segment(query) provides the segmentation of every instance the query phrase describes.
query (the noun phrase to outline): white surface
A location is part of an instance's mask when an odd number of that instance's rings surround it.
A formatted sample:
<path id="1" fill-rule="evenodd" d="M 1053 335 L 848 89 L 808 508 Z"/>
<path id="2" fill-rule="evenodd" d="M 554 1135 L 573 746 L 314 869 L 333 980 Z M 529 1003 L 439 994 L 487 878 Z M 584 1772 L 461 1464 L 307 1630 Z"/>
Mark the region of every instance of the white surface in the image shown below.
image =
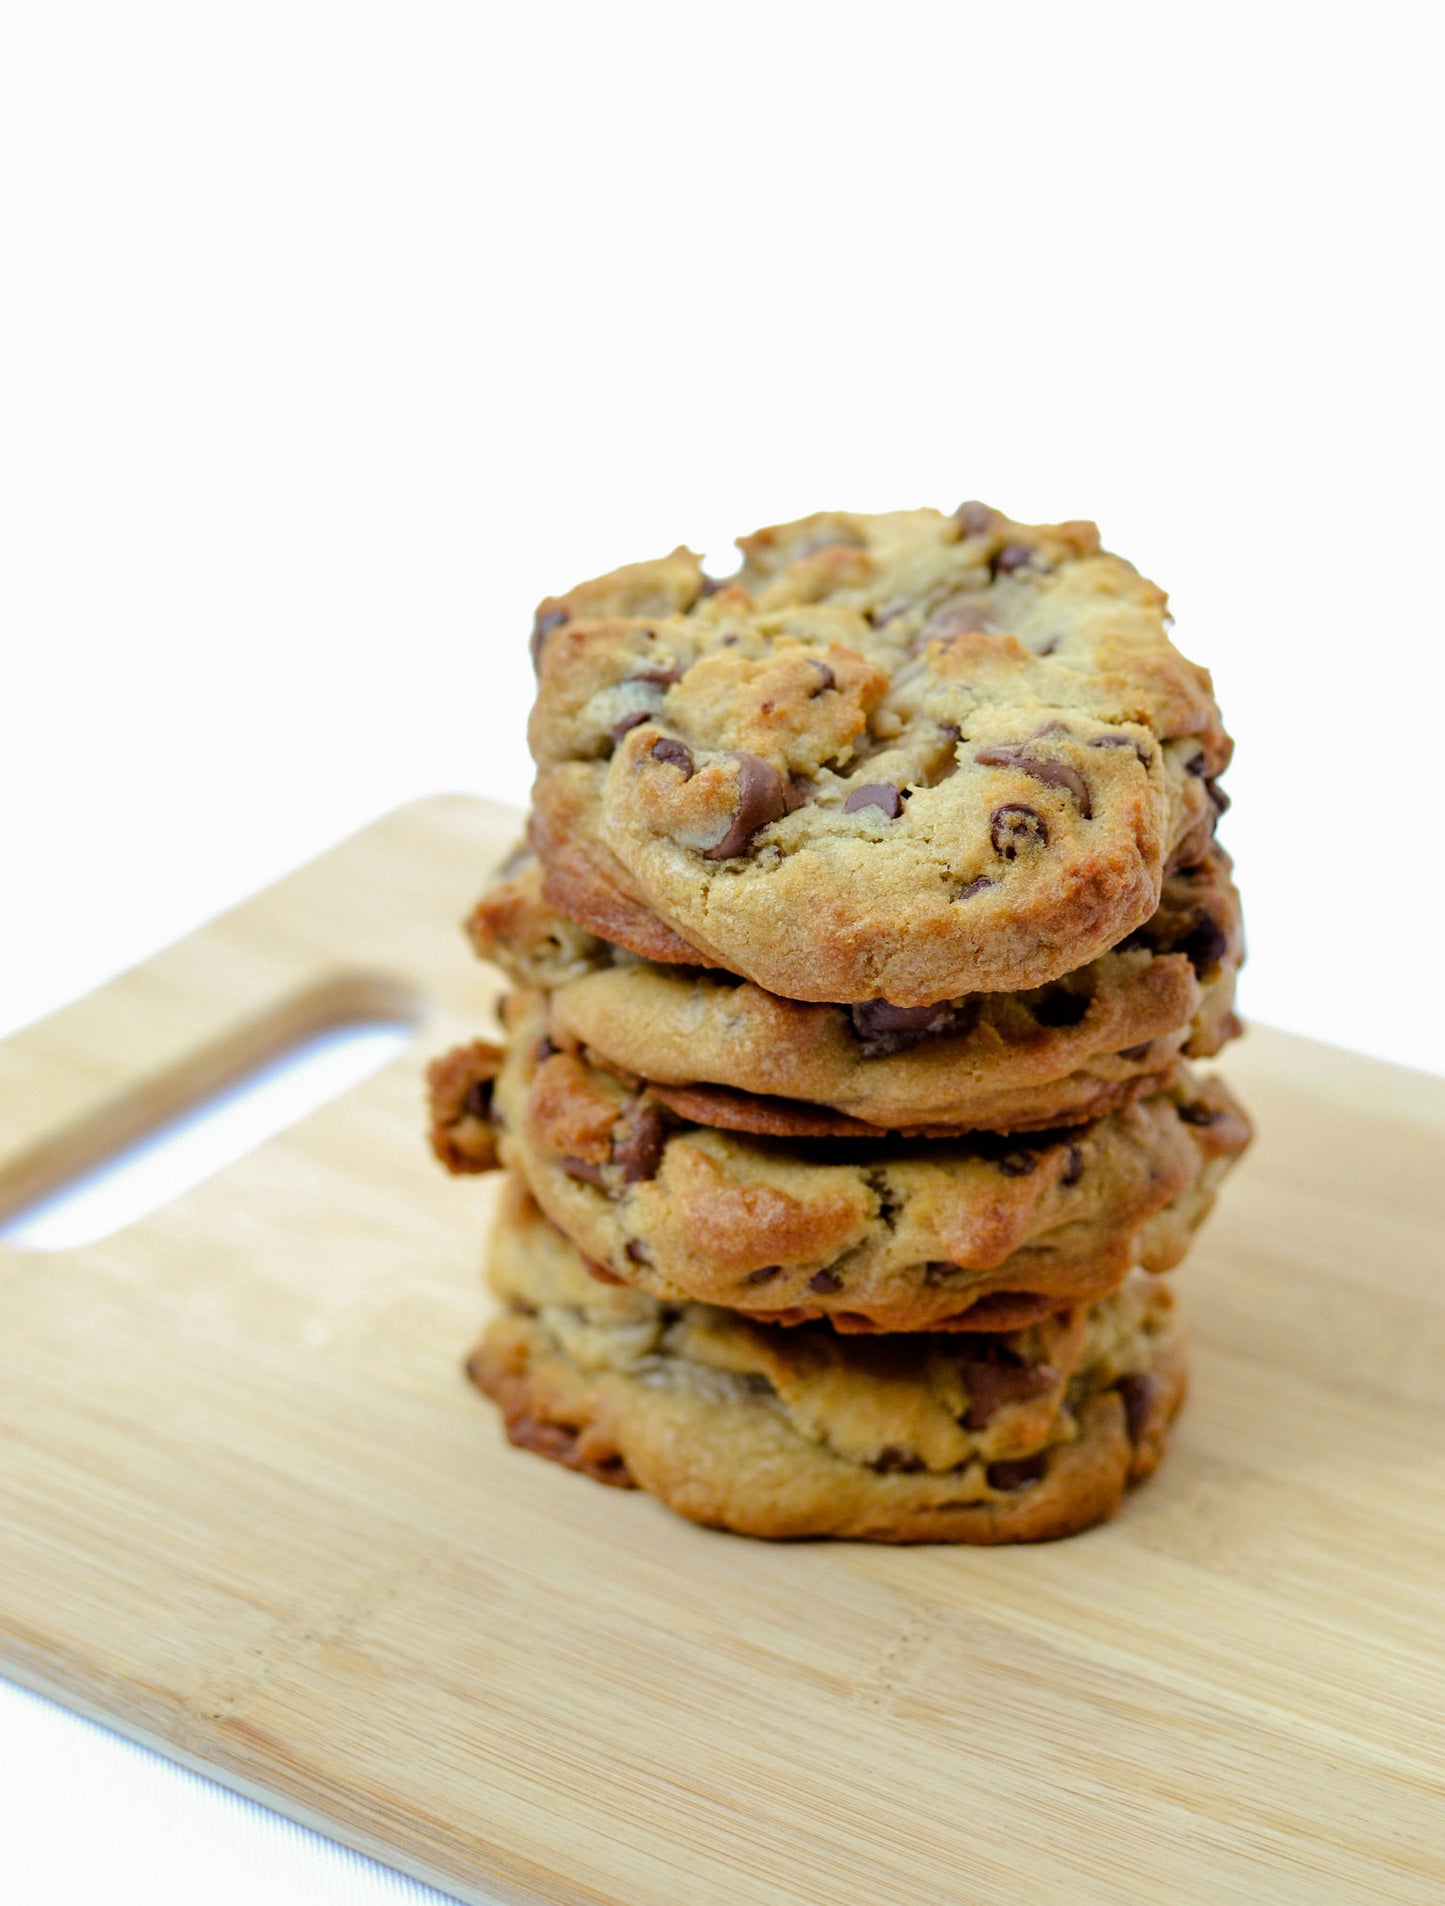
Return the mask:
<path id="1" fill-rule="evenodd" d="M 0 12 L 0 642 L 3 646 L 0 1024 L 16 1026 L 104 978 L 395 802 L 447 785 L 523 799 L 530 606 L 588 573 L 686 541 L 712 554 L 740 530 L 810 510 L 991 498 L 1019 516 L 1095 515 L 1109 539 L 1172 589 L 1181 645 L 1211 665 L 1240 748 L 1226 830 L 1250 905 L 1249 1012 L 1301 1032 L 1445 1071 L 1439 986 L 1440 542 L 1437 16 L 1421 8 L 737 4 L 726 7 L 325 3 L 79 8 L 56 0 Z M 153 1906 L 220 1896 L 199 1801 L 177 1775 L 163 1813 L 142 1808 L 134 1758 L 15 1700 L 0 1705 L 0 1872 L 23 1906 L 120 1897 L 125 1870 Z M 271 1902 L 331 1898 L 279 1826 L 244 1897 Z"/>

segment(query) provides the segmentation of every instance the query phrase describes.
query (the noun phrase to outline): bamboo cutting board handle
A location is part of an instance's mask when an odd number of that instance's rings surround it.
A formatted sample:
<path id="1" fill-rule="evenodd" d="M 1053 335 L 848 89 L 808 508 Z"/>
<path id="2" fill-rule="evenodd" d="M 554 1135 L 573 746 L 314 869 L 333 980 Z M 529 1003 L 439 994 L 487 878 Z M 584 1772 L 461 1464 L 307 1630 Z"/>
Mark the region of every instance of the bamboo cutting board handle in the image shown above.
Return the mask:
<path id="1" fill-rule="evenodd" d="M 458 923 L 522 826 L 516 812 L 463 797 L 437 797 L 397 811 L 311 864 L 0 1046 L 0 1217 L 19 1208 L 308 1036 L 338 1024 L 397 1019 L 415 1027 L 414 1047 L 442 1037 L 441 1022 L 488 1012 L 496 986 L 467 954 Z"/>

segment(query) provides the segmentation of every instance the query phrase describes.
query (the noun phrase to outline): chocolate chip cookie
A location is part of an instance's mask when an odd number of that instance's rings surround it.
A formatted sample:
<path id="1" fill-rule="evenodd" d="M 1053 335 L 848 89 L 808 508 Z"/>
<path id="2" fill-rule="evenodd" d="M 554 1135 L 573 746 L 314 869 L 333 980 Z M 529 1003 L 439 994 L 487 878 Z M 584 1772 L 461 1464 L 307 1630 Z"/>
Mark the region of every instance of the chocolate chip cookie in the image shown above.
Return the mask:
<path id="1" fill-rule="evenodd" d="M 1023 1330 L 964 1338 L 843 1339 L 823 1324 L 782 1331 L 696 1303 L 668 1304 L 591 1279 L 579 1255 L 514 1186 L 504 1202 L 493 1244 L 490 1280 L 505 1306 L 468 1366 L 476 1382 L 501 1405 L 512 1442 L 614 1485 L 643 1487 L 692 1520 L 764 1537 L 834 1536 L 900 1542 L 947 1541 L 986 1543 L 1045 1540 L 1075 1532 L 1113 1514 L 1128 1483 L 1155 1468 L 1186 1384 L 1180 1335 L 1164 1282 L 1138 1275 L 1091 1310 L 1071 1309 Z"/>
<path id="2" fill-rule="evenodd" d="M 1218 1182 L 1249 1140 L 1249 1125 L 1220 1082 L 1178 1071 L 1163 1091 L 1086 1126 L 1009 1138 L 982 1135 L 936 1142 L 773 1140 L 708 1128 L 681 1119 L 656 1097 L 550 1044 L 544 995 L 523 992 L 504 1008 L 510 1043 L 490 1098 L 500 1160 L 520 1173 L 543 1209 L 603 1274 L 667 1300 L 693 1298 L 786 1324 L 827 1316 L 840 1331 L 981 1330 L 1028 1321 L 1064 1304 L 1092 1301 L 1116 1287 L 1132 1266 L 1171 1269 L 1211 1206 Z"/>
<path id="3" fill-rule="evenodd" d="M 1160 1088 L 1179 1056 L 1211 1057 L 1239 1028 L 1233 1009 L 1235 978 L 1244 953 L 1240 910 L 1227 855 L 1214 846 L 1199 867 L 1167 876 L 1160 908 L 1126 943 L 1076 972 L 1027 993 L 980 993 L 926 1008 L 899 1008 L 877 1000 L 848 1007 L 787 1001 L 730 975 L 645 962 L 577 928 L 545 903 L 539 863 L 523 856 L 491 888 L 469 921 L 473 944 L 522 983 L 550 987 L 547 1034 L 559 1048 L 583 1048 L 601 1064 L 646 1081 L 662 1104 L 697 1123 L 782 1136 L 870 1136 L 879 1131 L 1030 1130 L 1086 1121 Z"/>
<path id="4" fill-rule="evenodd" d="M 1123 560 L 1101 551 L 1093 525 L 1025 526 L 976 504 L 957 511 L 819 516 L 742 539 L 743 570 L 713 587 L 688 551 L 612 574 L 542 604 L 533 638 L 541 678 L 529 736 L 539 769 L 532 832 L 551 898 L 565 917 L 652 960 L 676 957 L 678 947 L 793 1000 L 926 1007 L 973 992 L 1033 989 L 1099 957 L 1156 912 L 1166 869 L 1202 859 L 1223 799 L 1215 784 L 1230 755 L 1206 672 L 1183 659 L 1167 637 L 1164 595 Z"/>

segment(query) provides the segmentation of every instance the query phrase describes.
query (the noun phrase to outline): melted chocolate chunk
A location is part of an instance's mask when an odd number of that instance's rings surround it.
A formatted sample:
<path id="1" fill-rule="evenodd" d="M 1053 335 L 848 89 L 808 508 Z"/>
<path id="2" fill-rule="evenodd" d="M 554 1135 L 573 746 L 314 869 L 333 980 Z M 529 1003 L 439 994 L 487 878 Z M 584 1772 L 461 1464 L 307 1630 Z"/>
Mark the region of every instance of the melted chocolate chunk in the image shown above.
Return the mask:
<path id="1" fill-rule="evenodd" d="M 564 607 L 557 607 L 543 612 L 539 612 L 534 621 L 529 644 L 534 670 L 540 673 L 542 650 L 547 638 L 553 631 L 567 622 L 569 618 L 569 611 Z"/>
<path id="2" fill-rule="evenodd" d="M 598 1282 L 612 1286 L 621 1286 L 626 1281 L 604 1265 L 589 1258 L 584 1258 L 584 1262 L 589 1275 Z"/>
<path id="3" fill-rule="evenodd" d="M 662 736 L 655 742 L 651 751 L 653 759 L 678 768 L 686 778 L 691 778 L 695 771 L 694 757 L 686 744 L 672 737 Z"/>
<path id="4" fill-rule="evenodd" d="M 918 654 L 933 641 L 949 641 L 960 635 L 986 632 L 991 625 L 987 604 L 977 598 L 964 596 L 945 603 L 933 612 L 911 640 L 911 651 Z"/>
<path id="5" fill-rule="evenodd" d="M 988 1466 L 987 1479 L 990 1487 L 1001 1493 L 1016 1493 L 1039 1482 L 1046 1473 L 1048 1464 L 1047 1451 L 1027 1458 L 994 1462 Z"/>
<path id="6" fill-rule="evenodd" d="M 954 513 L 964 535 L 969 536 L 984 534 L 991 528 L 995 518 L 995 510 L 978 500 L 970 500 L 961 504 Z"/>
<path id="7" fill-rule="evenodd" d="M 996 884 L 989 876 L 979 876 L 962 888 L 957 891 L 954 897 L 956 901 L 967 900 Z"/>
<path id="8" fill-rule="evenodd" d="M 1207 1127 L 1221 1121 L 1224 1116 L 1223 1112 L 1200 1102 L 1190 1102 L 1179 1106 L 1177 1115 L 1182 1122 L 1195 1127 Z"/>
<path id="9" fill-rule="evenodd" d="M 815 1293 L 822 1295 L 833 1294 L 842 1289 L 843 1280 L 835 1271 L 824 1269 L 815 1274 L 809 1281 L 808 1288 Z"/>
<path id="10" fill-rule="evenodd" d="M 962 1420 L 964 1428 L 974 1432 L 985 1430 L 999 1410 L 1011 1404 L 1031 1400 L 1050 1391 L 1058 1380 L 1056 1372 L 1047 1364 L 1029 1362 L 1006 1346 L 984 1344 L 976 1352 L 959 1355 L 959 1370 L 968 1392 L 969 1406 Z"/>
<path id="11" fill-rule="evenodd" d="M 897 819 L 903 811 L 904 797 L 898 788 L 889 784 L 868 784 L 853 790 L 847 797 L 844 806 L 844 813 L 856 813 L 872 808 L 880 808 L 887 819 Z"/>
<path id="12" fill-rule="evenodd" d="M 627 682 L 656 684 L 662 686 L 670 686 L 681 681 L 684 671 L 680 666 L 671 667 L 653 667 L 637 671 L 626 678 Z"/>
<path id="13" fill-rule="evenodd" d="M 1047 785 L 1063 788 L 1074 798 L 1084 819 L 1091 818 L 1092 810 L 1088 787 L 1079 772 L 1066 764 L 1030 754 L 1023 745 L 1003 744 L 984 749 L 975 755 L 975 762 L 985 766 L 1010 767 Z"/>
<path id="14" fill-rule="evenodd" d="M 491 1080 L 479 1080 L 470 1085 L 463 1099 L 461 1110 L 464 1115 L 487 1121 L 491 1115 L 494 1084 Z"/>
<path id="15" fill-rule="evenodd" d="M 738 751 L 732 758 L 738 763 L 738 787 L 739 803 L 733 822 L 722 840 L 707 852 L 705 857 L 716 860 L 734 858 L 746 852 L 757 833 L 789 811 L 789 785 L 778 771 L 758 755 Z"/>
<path id="16" fill-rule="evenodd" d="M 914 1453 L 895 1445 L 889 1445 L 882 1449 L 870 1466 L 879 1473 L 912 1473 L 922 1470 L 925 1465 Z"/>
<path id="17" fill-rule="evenodd" d="M 1229 942 L 1227 933 L 1212 916 L 1205 914 L 1200 917 L 1178 943 L 1178 950 L 1187 955 L 1197 975 L 1201 978 L 1218 963 L 1227 950 Z"/>
<path id="18" fill-rule="evenodd" d="M 948 1001 L 931 1006 L 906 1008 L 895 1006 L 881 999 L 854 1004 L 849 1010 L 852 1031 L 862 1046 L 865 1059 L 886 1057 L 931 1039 L 962 1030 L 965 1016 L 963 1009 Z"/>
<path id="19" fill-rule="evenodd" d="M 1124 734 L 1106 733 L 1091 738 L 1087 745 L 1094 748 L 1113 747 L 1135 747 L 1134 739 Z"/>
<path id="20" fill-rule="evenodd" d="M 1022 543 L 1007 544 L 994 556 L 991 566 L 995 574 L 1010 573 L 1030 566 L 1037 552 L 1034 546 Z"/>
<path id="21" fill-rule="evenodd" d="M 1141 1373 L 1124 1377 L 1116 1386 L 1124 1406 L 1128 1435 L 1132 1446 L 1138 1447 L 1148 1425 L 1158 1390 L 1158 1381 L 1153 1375 Z"/>
<path id="22" fill-rule="evenodd" d="M 1013 861 L 1021 848 L 1047 845 L 1049 837 L 1046 822 L 1036 810 L 1021 804 L 1005 804 L 992 811 L 989 835 L 995 852 L 1008 861 Z"/>
<path id="23" fill-rule="evenodd" d="M 753 1287 L 763 1285 L 772 1281 L 781 1275 L 782 1267 L 775 1265 L 762 1267 L 748 1274 L 743 1280 L 744 1286 Z"/>
<path id="24" fill-rule="evenodd" d="M 589 1183 L 599 1188 L 606 1188 L 606 1180 L 603 1168 L 598 1164 L 575 1157 L 561 1159 L 561 1166 L 566 1175 L 578 1181 Z"/>
<path id="25" fill-rule="evenodd" d="M 651 711 L 641 710 L 623 716 L 612 726 L 611 735 L 614 745 L 619 744 L 625 735 L 637 727 L 652 719 Z"/>
<path id="26" fill-rule="evenodd" d="M 624 1181 L 629 1184 L 653 1180 L 656 1176 L 664 1151 L 666 1127 L 662 1109 L 651 1099 L 636 1099 L 628 1105 L 622 1116 L 623 1131 L 613 1140 L 612 1161 L 621 1169 Z"/>
<path id="27" fill-rule="evenodd" d="M 640 1265 L 646 1265 L 652 1262 L 651 1256 L 647 1249 L 639 1240 L 629 1240 L 624 1247 L 626 1256 L 633 1262 Z"/>

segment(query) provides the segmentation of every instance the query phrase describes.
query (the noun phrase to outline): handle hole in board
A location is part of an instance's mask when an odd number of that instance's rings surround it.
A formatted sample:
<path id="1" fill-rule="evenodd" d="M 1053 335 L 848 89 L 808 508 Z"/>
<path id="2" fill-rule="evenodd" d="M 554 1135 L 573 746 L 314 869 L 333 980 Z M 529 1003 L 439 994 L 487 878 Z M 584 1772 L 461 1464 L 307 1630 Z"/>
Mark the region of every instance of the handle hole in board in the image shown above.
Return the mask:
<path id="1" fill-rule="evenodd" d="M 34 1188 L 0 1204 L 0 1243 L 26 1250 L 58 1253 L 101 1241 L 167 1204 L 377 1072 L 407 1047 L 419 1013 L 418 1004 L 404 988 L 358 979 L 315 992 L 218 1046 L 172 1081 L 159 1080 L 66 1135 L 64 1142 L 25 1162 Z"/>

